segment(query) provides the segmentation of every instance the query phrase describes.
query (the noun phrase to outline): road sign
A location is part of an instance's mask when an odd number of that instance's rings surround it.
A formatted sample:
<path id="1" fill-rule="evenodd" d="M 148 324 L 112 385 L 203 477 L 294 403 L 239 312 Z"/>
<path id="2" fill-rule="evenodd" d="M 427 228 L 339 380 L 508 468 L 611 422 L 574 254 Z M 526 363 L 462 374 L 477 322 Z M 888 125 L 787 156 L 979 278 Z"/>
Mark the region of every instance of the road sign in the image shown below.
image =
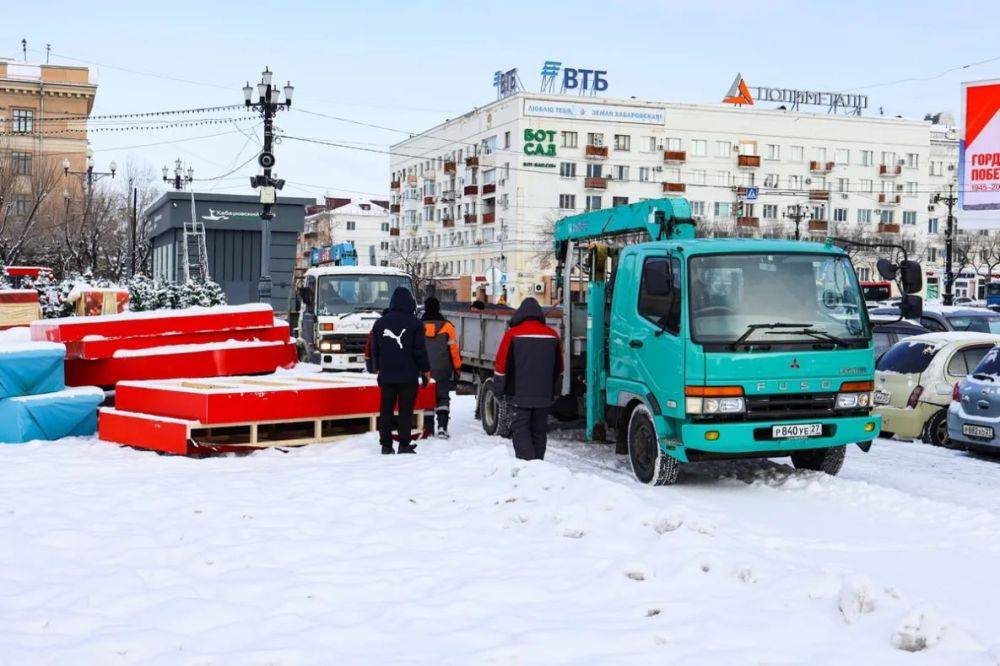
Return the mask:
<path id="1" fill-rule="evenodd" d="M 756 201 L 758 197 L 758 187 L 747 187 L 745 197 L 744 197 L 746 201 Z"/>
<path id="2" fill-rule="evenodd" d="M 502 285 L 506 285 L 508 281 L 508 278 L 507 273 L 502 273 L 500 277 L 500 284 Z"/>

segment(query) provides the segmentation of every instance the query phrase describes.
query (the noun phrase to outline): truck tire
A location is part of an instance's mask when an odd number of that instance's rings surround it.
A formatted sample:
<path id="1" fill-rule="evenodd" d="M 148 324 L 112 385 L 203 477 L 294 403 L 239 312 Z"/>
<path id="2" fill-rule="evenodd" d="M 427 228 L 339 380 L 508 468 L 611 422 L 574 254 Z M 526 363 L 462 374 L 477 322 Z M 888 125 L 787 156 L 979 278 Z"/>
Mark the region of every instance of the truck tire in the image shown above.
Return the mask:
<path id="1" fill-rule="evenodd" d="M 930 418 L 925 426 L 922 439 L 926 443 L 938 446 L 948 446 L 949 440 L 947 429 L 947 409 L 942 409 L 937 412 Z"/>
<path id="2" fill-rule="evenodd" d="M 509 403 L 504 397 L 496 395 L 493 378 L 488 378 L 483 382 L 480 393 L 479 409 L 484 431 L 487 435 L 497 435 L 508 439 L 511 434 L 511 423 L 512 415 Z"/>
<path id="3" fill-rule="evenodd" d="M 832 476 L 837 474 L 841 470 L 846 454 L 846 446 L 795 451 L 790 454 L 793 465 L 796 469 L 816 471 L 820 471 Z"/>
<path id="4" fill-rule="evenodd" d="M 640 483 L 656 486 L 671 485 L 678 481 L 680 462 L 662 451 L 659 445 L 652 416 L 645 404 L 638 404 L 629 417 L 627 435 L 628 453 L 634 476 Z"/>

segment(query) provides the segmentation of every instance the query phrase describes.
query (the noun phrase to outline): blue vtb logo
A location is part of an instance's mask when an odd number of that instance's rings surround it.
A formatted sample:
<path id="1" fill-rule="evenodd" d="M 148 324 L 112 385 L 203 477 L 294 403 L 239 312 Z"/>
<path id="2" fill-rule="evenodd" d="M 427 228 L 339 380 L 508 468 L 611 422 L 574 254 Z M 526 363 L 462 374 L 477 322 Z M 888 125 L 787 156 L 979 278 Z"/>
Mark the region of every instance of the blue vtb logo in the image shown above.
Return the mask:
<path id="1" fill-rule="evenodd" d="M 561 90 L 589 90 L 597 92 L 608 90 L 608 82 L 605 78 L 607 71 L 603 70 L 563 67 L 561 61 L 544 61 L 541 72 L 544 88 L 546 81 L 554 81 L 559 75 L 561 69 L 562 75 Z"/>
<path id="2" fill-rule="evenodd" d="M 557 77 L 560 71 L 562 63 L 557 61 L 545 61 L 542 68 L 541 75 L 543 77 Z"/>

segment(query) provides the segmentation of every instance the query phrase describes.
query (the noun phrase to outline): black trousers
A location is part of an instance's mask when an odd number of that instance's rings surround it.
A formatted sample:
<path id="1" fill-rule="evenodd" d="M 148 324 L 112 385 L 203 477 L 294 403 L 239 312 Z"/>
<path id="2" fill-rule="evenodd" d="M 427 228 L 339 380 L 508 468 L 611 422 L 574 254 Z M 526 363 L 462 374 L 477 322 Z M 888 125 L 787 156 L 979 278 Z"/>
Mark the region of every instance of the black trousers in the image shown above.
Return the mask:
<path id="1" fill-rule="evenodd" d="M 549 412 L 549 407 L 523 407 L 515 405 L 512 420 L 512 435 L 514 451 L 517 458 L 525 460 L 544 459 L 547 441 L 547 423 Z"/>
<path id="2" fill-rule="evenodd" d="M 392 445 L 392 435 L 394 423 L 394 412 L 398 402 L 398 417 L 396 425 L 400 445 L 410 445 L 414 411 L 418 388 L 418 383 L 406 384 L 398 384 L 380 383 L 380 415 L 379 424 L 380 442 L 383 446 Z"/>

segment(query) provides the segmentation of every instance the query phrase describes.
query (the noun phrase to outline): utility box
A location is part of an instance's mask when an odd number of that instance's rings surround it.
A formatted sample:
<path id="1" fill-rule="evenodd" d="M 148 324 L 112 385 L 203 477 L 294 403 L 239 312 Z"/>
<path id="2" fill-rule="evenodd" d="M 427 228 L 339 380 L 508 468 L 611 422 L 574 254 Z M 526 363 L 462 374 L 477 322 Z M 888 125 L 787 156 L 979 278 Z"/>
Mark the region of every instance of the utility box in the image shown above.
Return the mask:
<path id="1" fill-rule="evenodd" d="M 256 302 L 259 277 L 261 273 L 261 242 L 262 234 L 261 205 L 257 196 L 168 191 L 144 212 L 150 222 L 149 238 L 152 248 L 152 275 L 156 280 L 183 282 L 184 226 L 191 221 L 192 199 L 193 195 L 196 221 L 204 224 L 209 276 L 223 288 L 229 304 Z M 280 197 L 272 209 L 274 217 L 269 223 L 271 235 L 271 255 L 270 272 L 272 283 L 271 305 L 276 313 L 288 315 L 298 239 L 304 227 L 305 207 L 316 203 L 310 198 Z"/>

